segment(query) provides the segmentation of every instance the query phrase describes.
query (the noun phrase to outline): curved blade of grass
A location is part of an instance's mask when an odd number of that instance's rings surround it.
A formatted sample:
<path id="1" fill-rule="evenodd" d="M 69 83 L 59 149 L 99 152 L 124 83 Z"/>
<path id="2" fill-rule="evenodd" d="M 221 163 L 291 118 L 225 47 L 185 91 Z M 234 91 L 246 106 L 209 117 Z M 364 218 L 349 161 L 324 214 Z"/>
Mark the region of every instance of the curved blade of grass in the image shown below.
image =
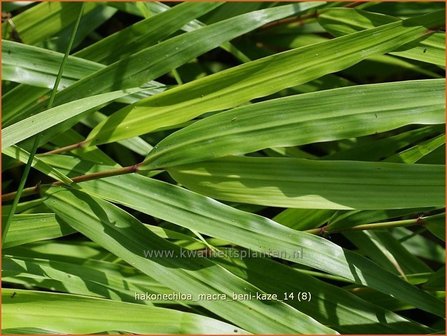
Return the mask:
<path id="1" fill-rule="evenodd" d="M 410 165 L 394 163 L 361 162 L 351 161 L 317 161 L 289 158 L 269 158 L 229 157 L 216 160 L 169 168 L 169 172 L 175 180 L 192 190 L 211 197 L 223 200 L 272 206 L 320 209 L 361 209 L 365 210 L 411 208 L 419 207 L 442 206 L 445 202 L 444 180 L 445 168 L 441 165 Z"/>
<path id="2" fill-rule="evenodd" d="M 224 50 L 230 53 L 242 62 L 247 62 L 251 60 L 239 50 L 230 42 L 224 42 L 219 46 Z M 141 12 L 137 7 L 137 3 L 130 3 L 116 2 L 110 4 L 110 5 L 134 15 L 144 17 Z M 156 2 L 150 2 L 145 3 L 153 14 L 159 14 L 171 8 L 167 5 L 162 3 Z M 204 23 L 196 19 L 190 21 L 181 28 L 184 31 L 188 32 L 207 26 Z M 241 12 L 236 15 L 242 14 Z"/>
<path id="3" fill-rule="evenodd" d="M 108 5 L 108 3 L 103 2 L 98 4 L 95 8 L 84 15 L 81 20 L 77 35 L 73 43 L 73 48 L 77 48 L 88 37 L 94 35 L 95 30 L 96 30 L 104 24 L 108 25 L 108 21 L 119 11 L 117 9 Z M 41 44 L 45 45 L 45 47 L 52 50 L 61 51 L 65 50 L 67 45 L 73 24 L 71 24 L 63 29 L 55 35 L 49 38 Z"/>
<path id="4" fill-rule="evenodd" d="M 420 234 L 414 234 L 414 232 L 404 227 L 399 227 L 392 230 L 392 234 L 410 253 L 421 258 L 439 263 L 445 263 L 445 249 L 440 245 L 434 244 L 433 240 Z M 429 230 L 435 226 L 439 228 L 440 230 L 445 231 L 445 225 L 440 221 L 446 218 L 441 217 L 429 222 L 427 226 Z M 444 238 L 437 237 L 442 240 L 444 240 Z"/>
<path id="5" fill-rule="evenodd" d="M 48 165 L 44 162 L 38 157 L 34 156 L 32 160 L 31 166 L 36 169 L 48 176 L 68 184 L 72 182 L 70 178 L 69 178 L 64 174 L 56 169 Z M 3 154 L 20 161 L 23 163 L 25 163 L 29 160 L 30 154 L 29 152 L 20 147 L 14 145 L 9 147 L 2 150 L 2 154 Z"/>
<path id="6" fill-rule="evenodd" d="M 139 51 L 142 47 L 146 48 L 157 43 L 157 42 L 162 41 L 191 21 L 222 5 L 222 3 L 189 3 L 185 2 L 139 22 L 120 31 L 104 38 L 98 42 L 76 53 L 77 57 L 94 60 L 94 61 L 106 64 L 110 64 L 122 58 Z"/>
<path id="7" fill-rule="evenodd" d="M 389 52 L 404 44 L 420 39 L 427 36 L 427 27 L 442 24 L 444 20 L 444 12 L 440 11 L 423 17 L 397 22 L 334 39 L 259 59 L 186 84 L 117 111 L 107 120 L 96 127 L 88 137 L 92 144 L 101 144 L 139 135 L 159 129 L 165 126 L 178 124 L 191 119 L 204 113 L 234 107 L 256 98 L 265 96 L 279 91 L 349 67 L 373 55 Z"/>
<path id="8" fill-rule="evenodd" d="M 434 273 L 424 285 L 423 287 L 429 290 L 437 290 L 441 291 L 445 290 L 445 272 L 446 274 L 445 265 L 438 270 L 438 271 Z"/>
<path id="9" fill-rule="evenodd" d="M 8 248 L 21 245 L 32 242 L 54 238 L 70 234 L 75 232 L 71 227 L 63 223 L 57 222 L 54 214 L 42 213 L 38 214 L 18 214 L 13 216 L 6 240 L 3 244 L 3 248 Z"/>
<path id="10" fill-rule="evenodd" d="M 352 146 L 325 156 L 321 159 L 328 160 L 345 160 L 368 161 L 381 161 L 385 158 L 390 156 L 430 137 L 436 136 L 444 132 L 445 126 L 443 123 L 442 125 L 421 127 L 407 131 L 403 131 L 381 139 L 363 139 Z"/>
<path id="11" fill-rule="evenodd" d="M 333 217 L 335 211 L 331 210 L 323 209 L 303 209 L 289 208 L 276 215 L 273 220 L 281 224 L 296 230 L 302 231 L 316 228 L 322 225 L 328 221 Z"/>
<path id="12" fill-rule="evenodd" d="M 175 310 L 94 298 L 66 294 L 14 289 L 4 289 L 2 293 L 3 311 L 2 309 L 3 322 L 2 326 L 3 330 L 25 328 L 39 328 L 62 334 L 87 334 L 117 331 L 128 333 L 143 334 L 155 333 L 164 334 L 200 333 L 227 334 L 245 333 L 244 331 L 226 323 L 207 317 Z"/>
<path id="13" fill-rule="evenodd" d="M 361 30 L 368 29 L 393 22 L 399 21 L 398 18 L 382 14 L 365 11 L 357 9 L 343 8 L 333 8 L 327 10 L 318 17 L 319 23 L 329 32 L 336 36 L 340 36 L 353 33 Z M 402 51 L 394 51 L 389 54 L 445 67 L 445 33 L 436 33 L 426 39 L 414 45 L 410 45 L 402 48 Z"/>
<path id="14" fill-rule="evenodd" d="M 141 137 L 134 137 L 117 142 L 125 147 L 143 156 L 144 156 L 154 148 Z M 93 128 L 103 120 L 107 118 L 107 116 L 98 111 L 96 113 L 90 114 L 85 118 L 81 122 L 91 128 Z M 77 142 L 66 143 L 69 145 Z M 83 137 L 82 139 L 77 141 L 83 141 Z"/>
<path id="15" fill-rule="evenodd" d="M 152 279 L 140 271 L 128 264 L 120 258 L 105 249 L 96 243 L 89 240 L 81 239 L 77 240 L 49 240 L 42 242 L 37 242 L 11 248 L 7 252 L 15 257 L 31 257 L 35 258 L 56 260 L 62 262 L 68 262 L 80 265 L 94 265 L 94 262 L 109 262 L 115 264 L 129 267 L 131 271 L 127 274 L 134 274 L 138 273 L 147 279 Z M 162 288 L 168 288 L 164 284 Z M 159 236 L 163 239 L 162 235 Z M 102 266 L 107 267 L 107 265 Z"/>
<path id="16" fill-rule="evenodd" d="M 445 217 L 445 213 L 444 216 L 439 216 L 435 218 L 433 218 L 433 220 L 426 223 L 428 229 L 432 234 L 438 238 L 443 241 L 445 241 L 445 224 L 446 220 Z"/>
<path id="17" fill-rule="evenodd" d="M 396 239 L 391 236 L 389 232 L 379 231 L 349 231 L 342 234 L 349 239 L 359 250 L 361 254 L 369 257 L 384 268 L 393 273 L 400 274 L 404 277 L 409 274 L 418 273 L 433 272 L 427 265 L 407 251 Z"/>
<path id="18" fill-rule="evenodd" d="M 59 69 L 63 54 L 49 50 L 19 43 L 12 41 L 3 40 L 2 45 L 3 55 L 2 59 L 3 79 L 35 86 L 49 88 L 53 87 Z M 105 66 L 80 58 L 70 56 L 67 61 L 60 84 L 60 89 L 66 88 L 82 77 L 104 68 Z"/>
<path id="19" fill-rule="evenodd" d="M 443 134 L 431 139 L 427 140 L 412 147 L 394 155 L 386 159 L 385 161 L 390 162 L 401 162 L 405 163 L 410 164 L 417 162 L 437 149 L 444 145 L 445 145 L 445 134 Z"/>
<path id="20" fill-rule="evenodd" d="M 425 13 L 430 12 L 434 10 L 441 9 L 445 8 L 444 4 L 440 2 L 422 3 L 416 3 L 418 2 L 410 3 L 398 3 L 396 2 L 388 4 L 389 3 L 379 3 L 367 3 L 363 4 L 364 8 L 369 8 L 376 12 L 383 13 L 388 13 L 391 15 L 398 17 L 413 17 L 421 13 Z"/>
<path id="21" fill-rule="evenodd" d="M 139 88 L 135 89 L 121 90 L 89 97 L 81 99 L 51 108 L 38 114 L 27 118 L 9 126 L 3 130 L 2 145 L 2 149 L 7 148 L 34 135 L 39 133 L 70 119 L 76 117 L 83 113 L 99 107 L 119 98 L 136 92 L 140 90 Z"/>
<path id="22" fill-rule="evenodd" d="M 135 39 L 129 39 L 129 35 L 136 34 L 136 40 L 144 44 L 154 44 L 167 35 L 182 21 L 187 22 L 191 17 L 195 17 L 202 12 L 220 4 L 187 4 L 178 7 L 183 10 L 179 14 L 177 6 L 171 13 L 162 15 L 160 18 L 155 19 L 155 23 L 158 23 L 157 28 L 152 26 L 152 21 L 142 23 L 138 23 L 131 27 L 96 43 L 86 49 L 74 54 L 76 56 L 86 56 L 94 61 L 102 61 L 101 56 L 105 50 L 110 56 L 119 57 L 123 53 L 128 52 L 128 48 L 123 47 L 125 43 L 131 43 L 135 44 Z M 60 54 L 46 50 L 32 47 L 8 41 L 4 41 L 4 54 L 3 60 L 4 65 L 3 76 L 12 80 L 16 80 L 33 84 L 48 86 L 48 81 L 51 81 L 51 75 L 57 73 L 57 70 L 51 71 L 55 65 L 61 63 L 55 57 L 63 57 Z M 105 67 L 104 65 L 77 58 L 72 56 L 68 59 L 67 70 L 62 81 L 62 88 L 73 83 L 73 81 L 81 78 Z M 110 50 L 110 41 L 114 42 L 113 47 L 119 48 L 114 50 L 112 54 Z M 23 87 L 19 95 L 28 97 L 28 93 L 24 92 Z M 145 33 L 144 29 L 148 23 L 151 24 L 151 28 Z M 9 110 L 5 106 L 4 117 L 5 121 L 7 116 Z M 165 19 L 175 17 L 175 22 Z M 136 27 L 140 34 L 134 31 Z M 82 71 L 86 66 L 88 71 Z M 46 93 L 41 91 L 41 96 Z M 166 6 L 168 10 L 171 7 Z"/>
<path id="23" fill-rule="evenodd" d="M 55 212 L 57 216 L 75 229 L 138 269 L 179 292 L 192 294 L 194 300 L 199 300 L 199 294 L 226 293 L 231 300 L 208 301 L 203 299 L 198 303 L 220 316 L 252 332 L 265 333 L 287 332 L 292 333 L 334 333 L 334 331 L 302 313 L 279 301 L 240 301 L 231 299 L 233 293 L 254 293 L 260 290 L 204 258 L 191 257 L 184 260 L 180 248 L 158 237 L 143 226 L 138 220 L 119 208 L 99 199 L 75 190 L 64 190 L 60 188 L 54 188 L 49 191 L 45 204 Z M 165 255 L 168 250 L 174 250 L 174 255 Z M 147 253 L 152 250 L 152 254 Z"/>
<path id="24" fill-rule="evenodd" d="M 67 240 L 63 241 L 53 240 L 49 240 L 42 242 L 36 242 L 14 247 L 8 250 L 8 254 L 12 254 L 16 257 L 27 257 L 31 256 L 35 258 L 50 259 L 56 261 L 66 262 L 68 260 L 79 265 L 90 264 L 91 260 L 96 261 L 105 261 L 118 264 L 122 264 L 122 260 L 92 241 L 77 239 L 79 240 Z"/>
<path id="25" fill-rule="evenodd" d="M 16 210 L 17 214 L 28 212 L 29 212 L 33 213 L 37 207 L 38 210 L 44 207 L 45 207 L 47 212 L 48 209 L 43 205 L 43 199 L 41 198 L 37 198 L 37 199 L 29 201 L 22 202 L 18 204 Z M 5 214 L 7 209 L 8 211 L 11 206 L 9 205 L 2 205 L 2 213 Z M 46 210 L 41 210 L 44 211 Z"/>
<path id="26" fill-rule="evenodd" d="M 277 250 L 277 257 L 321 270 L 328 273 L 340 276 L 350 281 L 365 285 L 395 297 L 439 316 L 443 316 L 444 305 L 435 298 L 421 291 L 355 253 L 343 249 L 339 246 L 321 237 L 291 229 L 264 217 L 236 209 L 204 196 L 173 185 L 142 176 L 132 174 L 111 177 L 86 182 L 79 184 L 86 192 L 150 215 L 179 225 L 213 237 L 219 238 L 258 252 L 269 254 Z M 95 166 L 82 167 L 76 159 L 66 157 L 53 160 L 55 167 L 63 171 L 70 171 L 74 174 L 82 174 L 89 170 L 96 171 L 102 168 Z M 297 256 L 297 251 L 304 251 L 303 258 Z M 49 157 L 45 159 L 48 164 L 53 159 Z"/>
<path id="27" fill-rule="evenodd" d="M 6 93 L 2 97 L 2 126 L 5 127 L 21 119 L 20 112 L 28 109 L 32 109 L 34 104 L 49 90 L 25 85 L 19 85 L 14 88 Z"/>
<path id="28" fill-rule="evenodd" d="M 12 220 L 8 236 L 3 248 L 9 248 L 37 241 L 61 237 L 75 232 L 73 229 L 62 222 L 58 222 L 53 213 L 25 213 L 15 215 Z M 159 236 L 166 239 L 173 239 L 174 244 L 191 249 L 202 249 L 206 247 L 202 242 L 188 235 L 184 234 L 157 226 L 145 224 L 147 228 Z M 226 242 L 211 239 L 214 244 L 226 244 Z M 9 207 L 5 206 L 1 209 L 4 211 Z"/>
<path id="29" fill-rule="evenodd" d="M 18 43 L 11 41 L 3 41 L 2 46 L 4 53 L 2 60 L 3 70 L 3 79 L 40 87 L 39 88 L 20 85 L 12 90 L 3 99 L 8 102 L 22 96 L 24 100 L 21 104 L 36 102 L 37 98 L 41 101 L 48 97 L 44 95 L 49 91 L 45 89 L 52 87 L 57 77 L 59 69 L 57 65 L 61 62 L 64 56 L 63 54 L 45 49 Z M 66 63 L 67 71 L 62 74 L 60 88 L 65 88 L 73 84 L 77 81 L 102 69 L 106 68 L 105 65 L 73 56 L 69 56 Z M 155 81 L 150 81 L 139 85 L 145 90 L 140 94 L 134 94 L 131 99 L 122 100 L 126 103 L 132 103 L 151 95 L 161 92 L 165 89 L 164 85 Z M 23 113 L 24 108 L 6 105 L 6 120 L 13 118 L 17 119 L 16 115 L 10 116 L 16 111 Z M 32 97 L 25 97 L 31 93 Z"/>
<path id="30" fill-rule="evenodd" d="M 203 119 L 174 133 L 161 141 L 147 157 L 140 169 L 152 169 L 162 167 L 167 167 L 226 156 L 251 152 L 268 147 L 293 146 L 325 141 L 330 141 L 357 137 L 386 131 L 411 124 L 445 124 L 445 79 L 435 79 L 354 86 L 293 96 L 271 100 L 238 108 Z"/>
<path id="31" fill-rule="evenodd" d="M 3 265 L 2 280 L 9 283 L 17 283 L 24 282 L 37 288 L 45 288 L 73 294 L 101 297 L 114 300 L 151 305 L 155 303 L 180 304 L 179 302 L 160 299 L 152 301 L 139 300 L 135 297 L 135 293 L 157 293 L 164 294 L 174 293 L 176 292 L 129 266 L 101 260 L 87 259 L 73 260 L 73 257 L 68 257 L 63 260 L 53 260 L 50 255 L 46 259 L 33 257 L 13 256 L 5 255 L 2 261 Z"/>
<path id="32" fill-rule="evenodd" d="M 75 23 L 81 4 L 72 2 L 43 2 L 26 10 L 12 18 L 15 28 L 21 40 L 27 44 L 36 44 L 59 32 L 66 27 L 74 23 Z M 86 14 L 98 6 L 98 4 L 92 2 L 86 4 L 83 13 Z"/>

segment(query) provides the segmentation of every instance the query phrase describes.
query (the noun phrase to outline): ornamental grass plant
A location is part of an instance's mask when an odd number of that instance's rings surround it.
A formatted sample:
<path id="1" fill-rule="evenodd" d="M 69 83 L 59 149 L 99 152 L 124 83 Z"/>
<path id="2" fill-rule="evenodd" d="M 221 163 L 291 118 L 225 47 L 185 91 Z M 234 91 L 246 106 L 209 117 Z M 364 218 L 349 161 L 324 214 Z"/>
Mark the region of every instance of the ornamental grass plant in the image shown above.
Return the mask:
<path id="1" fill-rule="evenodd" d="M 2 334 L 445 334 L 445 3 L 438 2 L 2 2 Z"/>

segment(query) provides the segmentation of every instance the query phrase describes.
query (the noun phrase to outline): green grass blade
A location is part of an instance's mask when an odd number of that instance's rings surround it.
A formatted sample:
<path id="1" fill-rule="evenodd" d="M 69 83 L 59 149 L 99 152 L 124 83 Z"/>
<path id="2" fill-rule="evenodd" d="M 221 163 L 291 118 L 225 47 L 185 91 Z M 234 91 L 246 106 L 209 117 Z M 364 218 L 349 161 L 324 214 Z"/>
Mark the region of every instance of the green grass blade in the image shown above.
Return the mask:
<path id="1" fill-rule="evenodd" d="M 429 273 L 433 271 L 426 264 L 410 253 L 388 232 L 378 231 L 354 231 L 350 232 L 344 232 L 344 236 L 348 238 L 351 242 L 357 246 L 360 252 L 363 255 L 367 256 L 386 269 L 396 274 L 402 274 L 403 276 L 420 273 Z"/>
<path id="2" fill-rule="evenodd" d="M 137 52 L 142 48 L 146 48 L 159 42 L 164 40 L 183 26 L 193 20 L 222 5 L 222 3 L 189 3 L 185 2 L 178 5 L 156 15 L 141 21 L 101 40 L 94 44 L 83 49 L 75 54 L 78 57 L 93 60 L 105 64 L 110 64 L 122 58 Z"/>
<path id="3" fill-rule="evenodd" d="M 441 165 L 412 165 L 393 163 L 359 162 L 353 161 L 321 161 L 287 158 L 267 158 L 230 157 L 215 160 L 170 168 L 169 171 L 176 181 L 192 190 L 211 197 L 223 200 L 272 206 L 319 209 L 360 209 L 364 210 L 409 208 L 443 206 L 445 202 L 444 182 L 445 168 Z"/>
<path id="4" fill-rule="evenodd" d="M 3 79 L 25 84 L 47 88 L 51 89 L 54 85 L 61 62 L 63 58 L 63 54 L 45 49 L 19 43 L 13 41 L 3 40 L 2 45 L 3 55 L 2 59 Z M 94 62 L 71 56 L 67 60 L 62 77 L 59 90 L 67 87 L 82 77 L 104 68 L 104 66 Z"/>
<path id="5" fill-rule="evenodd" d="M 401 162 L 409 164 L 417 162 L 442 146 L 445 145 L 445 134 L 443 134 L 431 139 L 425 141 L 405 150 L 390 157 L 384 161 L 391 162 Z"/>
<path id="6" fill-rule="evenodd" d="M 424 284 L 424 288 L 431 290 L 437 290 L 442 291 L 445 286 L 445 271 L 446 273 L 445 267 L 446 266 L 442 267 L 430 277 L 430 279 Z"/>
<path id="7" fill-rule="evenodd" d="M 341 8 L 334 8 L 326 11 L 320 15 L 318 19 L 320 24 L 329 32 L 336 36 L 340 36 L 353 33 L 362 30 L 371 28 L 399 20 L 398 18 L 382 14 L 369 12 L 357 9 Z M 415 45 L 410 45 L 402 48 L 402 51 L 397 51 L 389 53 L 392 55 L 437 65 L 445 68 L 445 34 L 441 33 L 436 33 Z"/>
<path id="8" fill-rule="evenodd" d="M 432 234 L 438 238 L 443 241 L 445 241 L 445 214 L 444 216 L 438 217 L 436 218 L 432 221 L 426 223 L 428 229 Z"/>
<path id="9" fill-rule="evenodd" d="M 45 111 L 17 122 L 7 127 L 3 130 L 2 149 L 7 148 L 37 134 L 41 134 L 41 132 L 73 118 L 78 119 L 84 113 L 90 111 L 110 102 L 122 97 L 139 91 L 140 89 L 134 89 L 120 90 L 89 97 L 81 99 L 51 108 Z"/>
<path id="10" fill-rule="evenodd" d="M 274 217 L 273 220 L 288 227 L 292 228 L 296 230 L 302 231 L 319 227 L 328 221 L 334 214 L 334 210 L 320 209 L 303 209 L 289 208 L 284 210 Z"/>
<path id="11" fill-rule="evenodd" d="M 25 85 L 18 85 L 13 89 L 9 91 L 2 96 L 2 126 L 5 127 L 21 119 L 21 111 L 29 109 L 32 109 L 35 102 L 39 100 L 49 90 Z"/>
<path id="12" fill-rule="evenodd" d="M 141 169 L 150 169 L 172 166 L 232 155 L 243 154 L 270 147 L 291 146 L 359 137 L 382 132 L 413 124 L 445 124 L 445 79 L 430 80 L 412 81 L 356 86 L 304 94 L 271 100 L 238 108 L 206 118 L 176 132 L 162 140 L 147 157 Z"/>
<path id="13" fill-rule="evenodd" d="M 407 131 L 403 131 L 380 139 L 375 139 L 367 138 L 363 141 L 359 141 L 344 149 L 340 150 L 328 155 L 324 156 L 323 159 L 328 160 L 346 160 L 369 161 L 381 161 L 385 158 L 389 157 L 403 150 L 428 138 L 441 134 L 445 127 L 443 123 L 442 125 L 421 127 Z"/>
<path id="14" fill-rule="evenodd" d="M 54 260 L 51 255 L 41 255 L 37 258 L 30 253 L 28 257 L 7 255 L 3 259 L 4 270 L 2 279 L 8 283 L 24 283 L 35 288 L 54 289 L 58 291 L 73 294 L 100 297 L 120 301 L 152 305 L 156 303 L 163 303 L 173 305 L 179 304 L 179 301 L 159 300 L 139 300 L 135 297 L 135 293 L 176 293 L 174 291 L 128 265 L 123 265 L 108 261 L 82 258 L 71 256 L 61 260 Z M 10 251 L 14 255 L 16 248 Z"/>
<path id="15" fill-rule="evenodd" d="M 239 333 L 245 333 L 244 331 L 226 323 L 206 317 L 180 311 L 101 299 L 57 293 L 53 293 L 13 289 L 4 289 L 2 293 L 3 311 L 3 329 L 39 328 L 61 334 L 86 334 L 112 332 L 119 332 L 138 334 L 148 334 L 152 333 L 161 334 L 198 334 L 202 333 L 235 334 L 234 329 Z M 69 316 L 65 313 L 70 310 Z"/>
<path id="16" fill-rule="evenodd" d="M 445 263 L 445 249 L 441 245 L 437 245 L 432 243 L 431 237 L 425 237 L 420 234 L 415 234 L 407 228 L 402 227 L 400 228 L 395 228 L 391 233 L 410 253 L 421 258 L 439 263 Z M 435 218 L 436 220 L 428 222 L 427 227 L 431 233 L 433 228 L 438 228 L 440 232 L 445 233 L 445 225 L 441 221 L 446 218 Z M 444 237 L 436 236 L 444 242 Z"/>
<path id="17" fill-rule="evenodd" d="M 9 248 L 37 241 L 60 237 L 66 235 L 76 232 L 71 227 L 63 223 L 57 222 L 54 214 L 42 213 L 38 214 L 18 214 L 13 216 L 7 238 L 3 245 L 3 248 Z"/>
<path id="18" fill-rule="evenodd" d="M 83 43 L 89 43 L 89 40 L 102 25 L 108 25 L 109 20 L 113 20 L 113 16 L 117 14 L 119 15 L 117 9 L 111 6 L 107 3 L 103 2 L 104 3 L 96 3 L 97 6 L 85 14 L 81 19 L 77 34 L 73 43 L 73 48 L 78 48 Z M 38 44 L 44 46 L 49 49 L 62 52 L 66 49 L 73 26 L 73 24 L 70 24 L 55 35 Z"/>
<path id="19" fill-rule="evenodd" d="M 32 167 L 48 176 L 65 183 L 72 183 L 71 179 L 64 174 L 58 170 L 48 165 L 44 162 L 38 157 L 34 156 L 31 163 Z M 18 146 L 13 145 L 9 147 L 2 150 L 2 153 L 7 156 L 26 164 L 30 157 L 30 153 L 24 149 Z"/>
<path id="20" fill-rule="evenodd" d="M 81 4 L 72 2 L 43 2 L 27 10 L 12 18 L 15 28 L 21 40 L 27 44 L 35 44 L 44 40 L 54 35 L 70 25 L 74 24 L 80 9 Z M 86 4 L 83 12 L 86 14 L 94 9 L 99 4 L 91 2 Z M 63 16 L 64 20 L 61 20 L 61 16 Z"/>

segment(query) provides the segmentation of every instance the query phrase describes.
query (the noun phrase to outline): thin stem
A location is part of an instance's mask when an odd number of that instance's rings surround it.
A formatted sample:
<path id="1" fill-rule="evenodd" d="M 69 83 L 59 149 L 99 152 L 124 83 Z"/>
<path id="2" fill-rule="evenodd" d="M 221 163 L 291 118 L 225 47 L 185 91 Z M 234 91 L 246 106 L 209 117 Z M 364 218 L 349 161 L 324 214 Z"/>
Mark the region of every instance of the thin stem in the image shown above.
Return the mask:
<path id="1" fill-rule="evenodd" d="M 31 168 L 34 157 L 36 154 L 40 139 L 41 133 L 35 136 L 35 137 L 32 149 L 31 148 L 30 154 L 20 181 L 19 186 L 12 205 L 9 213 L 7 217 L 5 222 L 2 227 L 2 240 L 4 243 L 13 216 L 16 210 L 17 206 L 22 194 L 28 176 Z M 84 5 L 82 2 L 80 9 L 77 19 L 75 24 L 65 53 L 58 71 L 57 77 L 53 87 L 49 101 L 47 106 L 47 110 L 51 108 L 54 102 L 55 96 L 62 77 L 63 70 L 67 59 L 73 44 L 79 25 L 82 16 Z"/>
<path id="2" fill-rule="evenodd" d="M 82 175 L 76 177 L 70 178 L 74 183 L 78 183 L 113 176 L 121 175 L 125 174 L 134 173 L 138 171 L 139 164 L 135 164 L 130 166 L 108 170 Z M 23 189 L 21 196 L 27 196 L 39 193 L 43 188 L 59 186 L 68 185 L 61 181 L 57 181 L 52 183 L 44 184 L 38 184 L 32 187 L 27 188 Z M 10 192 L 12 193 L 2 194 L 2 202 L 7 201 L 13 199 L 17 196 L 17 192 Z"/>
<path id="3" fill-rule="evenodd" d="M 176 81 L 178 85 L 182 85 L 183 83 L 183 82 L 177 70 L 175 69 L 174 68 L 171 72 Z"/>
<path id="4" fill-rule="evenodd" d="M 436 215 L 414 218 L 416 219 L 410 219 L 394 221 L 375 223 L 356 225 L 356 226 L 337 229 L 331 230 L 329 226 L 324 226 L 319 228 L 307 230 L 305 232 L 313 234 L 329 234 L 341 232 L 346 231 L 374 230 L 379 229 L 387 229 L 397 227 L 401 227 L 417 225 L 423 225 L 426 221 L 444 215 L 442 214 L 436 214 Z"/>
<path id="5" fill-rule="evenodd" d="M 364 4 L 361 2 L 353 2 L 349 3 L 345 5 L 344 6 L 344 7 L 349 8 L 354 8 L 358 6 Z"/>
<path id="6" fill-rule="evenodd" d="M 37 189 L 36 191 L 36 186 L 32 187 L 30 187 L 22 189 L 20 196 L 21 197 L 32 195 L 38 193 Z M 15 198 L 18 193 L 18 191 L 15 191 L 13 192 L 2 194 L 2 202 L 9 201 L 14 199 L 15 201 Z M 5 229 L 2 230 L 5 231 Z"/>
<path id="7" fill-rule="evenodd" d="M 401 227 L 410 226 L 418 224 L 421 224 L 421 217 L 418 217 L 420 218 L 395 221 L 377 223 L 367 224 L 358 225 L 348 229 L 352 231 L 377 229 L 385 229 L 397 227 Z M 345 231 L 342 229 L 337 232 L 343 231 Z"/>
<path id="8" fill-rule="evenodd" d="M 125 174 L 134 173 L 138 171 L 139 163 L 134 165 L 104 171 L 83 175 L 72 178 L 73 183 L 85 182 L 86 181 L 103 178 L 113 176 L 121 175 Z M 58 181 L 51 184 L 53 186 L 60 186 L 66 184 L 60 181 Z"/>
<path id="9" fill-rule="evenodd" d="M 69 145 L 62 147 L 49 151 L 45 152 L 46 153 L 39 154 L 39 156 L 43 156 L 47 155 L 64 153 L 67 152 L 77 149 L 82 148 L 86 143 L 86 141 L 81 141 L 81 142 Z"/>

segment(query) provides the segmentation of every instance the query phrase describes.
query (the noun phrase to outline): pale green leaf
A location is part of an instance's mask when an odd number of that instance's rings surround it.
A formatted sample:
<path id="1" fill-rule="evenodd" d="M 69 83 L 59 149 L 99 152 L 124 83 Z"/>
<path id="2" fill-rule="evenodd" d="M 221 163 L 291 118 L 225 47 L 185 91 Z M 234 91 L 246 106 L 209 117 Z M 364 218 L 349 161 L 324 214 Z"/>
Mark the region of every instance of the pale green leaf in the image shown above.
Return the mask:
<path id="1" fill-rule="evenodd" d="M 399 20 L 398 18 L 386 15 L 356 9 L 342 8 L 334 8 L 326 11 L 318 17 L 319 23 L 327 30 L 336 36 L 350 34 L 362 30 L 371 28 Z M 397 51 L 389 53 L 393 55 L 434 64 L 445 67 L 445 34 L 441 33 L 436 33 L 426 39 L 414 45 L 410 45 L 402 47 L 402 51 Z"/>
<path id="2" fill-rule="evenodd" d="M 75 232 L 71 227 L 63 223 L 57 222 L 54 214 L 43 213 L 39 214 L 18 214 L 13 216 L 6 240 L 2 245 L 3 248 L 8 248 L 36 241 L 55 238 Z"/>
<path id="3" fill-rule="evenodd" d="M 163 40 L 192 20 L 222 5 L 222 3 L 205 2 L 199 3 L 191 3 L 185 2 L 164 11 L 139 22 L 105 38 L 83 49 L 75 54 L 78 57 L 106 64 L 110 64 L 122 58 L 133 54 L 141 49 L 154 45 Z"/>
<path id="4" fill-rule="evenodd" d="M 54 107 L 38 114 L 27 118 L 16 123 L 4 129 L 2 135 L 2 149 L 7 148 L 36 134 L 72 118 L 78 117 L 83 113 L 99 107 L 121 97 L 123 97 L 139 91 L 141 89 L 126 89 L 102 94 L 85 98 L 75 101 Z"/>
<path id="5" fill-rule="evenodd" d="M 73 2 L 43 2 L 30 8 L 16 16 L 12 20 L 14 24 L 14 28 L 23 42 L 27 44 L 35 44 L 59 32 L 66 27 L 75 22 L 78 12 L 79 14 L 80 4 Z M 91 2 L 84 5 L 83 15 L 85 15 L 96 7 L 98 3 Z M 63 16 L 64 20 L 61 20 L 61 16 Z"/>
<path id="6" fill-rule="evenodd" d="M 230 157 L 169 168 L 169 172 L 178 182 L 192 190 L 211 197 L 223 200 L 273 206 L 318 209 L 361 209 L 366 210 L 407 208 L 441 206 L 445 205 L 445 169 L 443 165 L 409 165 L 405 164 L 349 161 L 322 161 L 287 158 L 267 158 Z"/>
<path id="7" fill-rule="evenodd" d="M 112 332 L 121 332 L 139 334 L 197 334 L 201 333 L 222 334 L 232 334 L 245 333 L 244 331 L 229 324 L 207 317 L 175 310 L 87 297 L 63 294 L 14 289 L 3 289 L 2 294 L 2 325 L 3 331 L 7 333 L 8 329 L 25 328 L 38 328 L 61 334 L 86 334 Z"/>
<path id="8" fill-rule="evenodd" d="M 32 167 L 53 178 L 57 180 L 61 181 L 65 183 L 72 183 L 71 179 L 61 172 L 54 168 L 48 165 L 44 162 L 37 156 L 34 155 L 32 163 L 31 162 Z M 18 146 L 13 145 L 9 147 L 2 150 L 2 153 L 6 155 L 23 163 L 27 162 L 29 158 L 29 152 Z"/>
<path id="9" fill-rule="evenodd" d="M 147 157 L 141 169 L 149 169 L 172 166 L 232 155 L 246 153 L 269 147 L 302 145 L 311 143 L 352 138 L 386 131 L 411 124 L 443 124 L 445 120 L 445 79 L 412 81 L 356 86 L 304 94 L 271 100 L 238 108 L 206 118 L 176 132 L 161 141 Z"/>

